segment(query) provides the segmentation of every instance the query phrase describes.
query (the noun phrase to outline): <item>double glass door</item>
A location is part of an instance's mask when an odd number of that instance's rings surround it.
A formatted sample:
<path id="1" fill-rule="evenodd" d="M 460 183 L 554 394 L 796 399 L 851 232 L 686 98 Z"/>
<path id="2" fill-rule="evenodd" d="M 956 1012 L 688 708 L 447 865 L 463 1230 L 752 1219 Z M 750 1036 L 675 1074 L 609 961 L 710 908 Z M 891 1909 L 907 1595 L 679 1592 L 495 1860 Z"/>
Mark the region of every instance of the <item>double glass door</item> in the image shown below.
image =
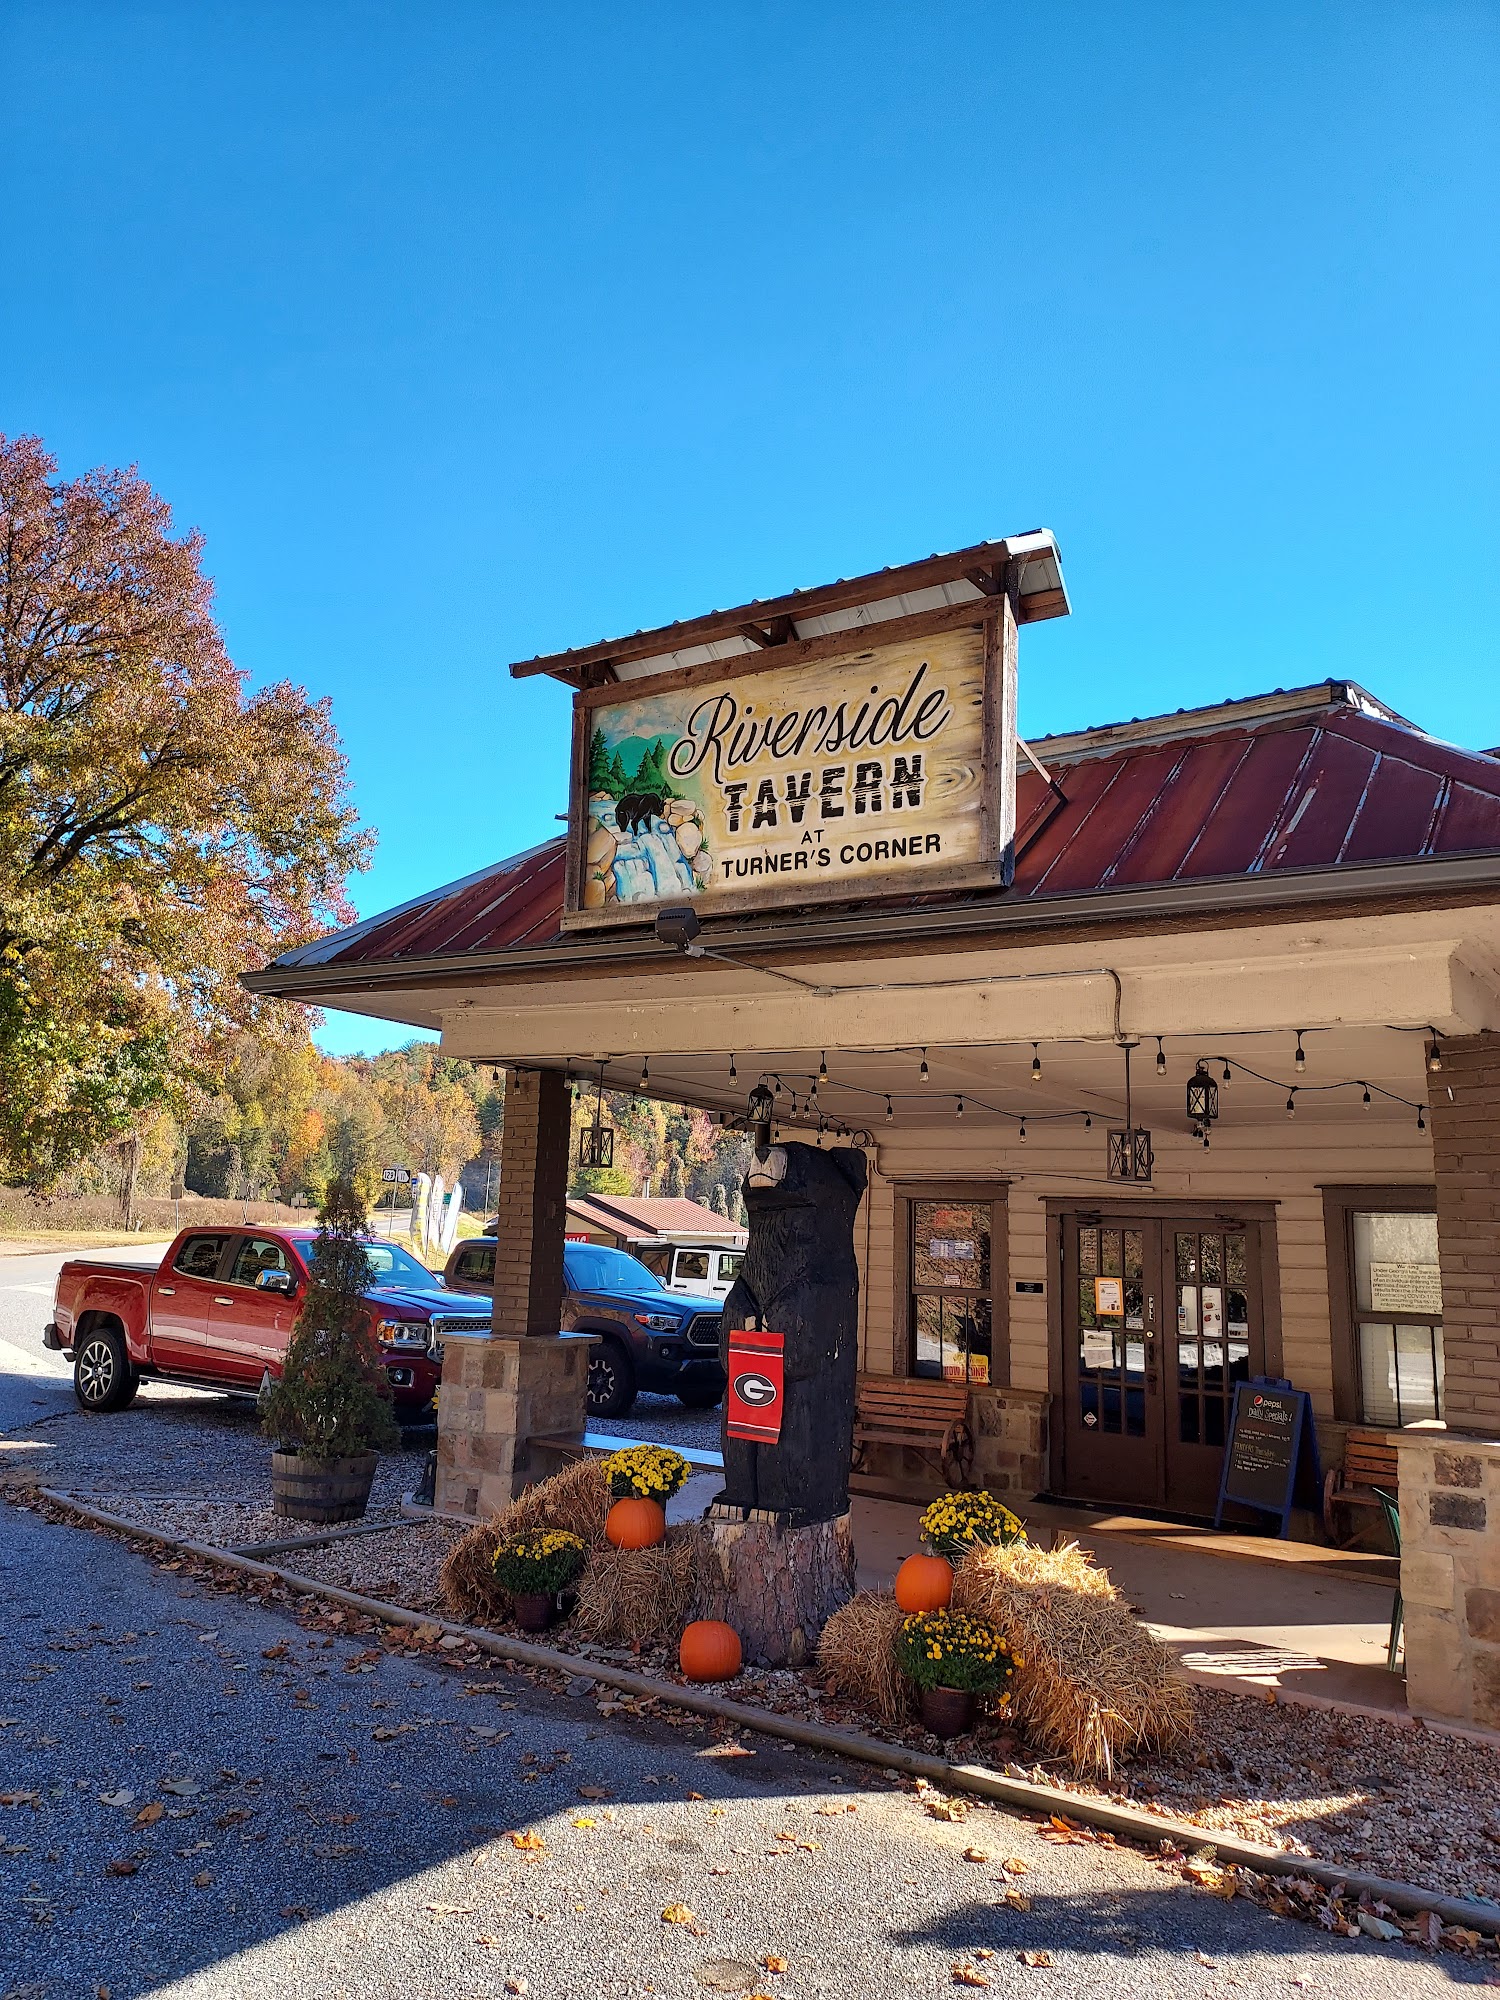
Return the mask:
<path id="1" fill-rule="evenodd" d="M 1217 1217 L 1064 1216 L 1063 1293 L 1064 1400 L 1062 1490 L 1073 1497 L 1203 1516 L 1214 1513 L 1235 1385 L 1265 1371 L 1257 1225 Z"/>

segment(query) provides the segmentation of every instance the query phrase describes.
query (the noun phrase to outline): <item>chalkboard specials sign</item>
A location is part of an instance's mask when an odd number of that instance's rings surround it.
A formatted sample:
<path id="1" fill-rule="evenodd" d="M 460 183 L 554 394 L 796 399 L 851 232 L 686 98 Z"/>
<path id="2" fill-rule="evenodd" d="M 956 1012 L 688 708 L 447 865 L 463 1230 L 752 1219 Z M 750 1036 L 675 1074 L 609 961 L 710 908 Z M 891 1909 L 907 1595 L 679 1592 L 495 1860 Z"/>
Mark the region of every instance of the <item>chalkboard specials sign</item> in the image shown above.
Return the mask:
<path id="1" fill-rule="evenodd" d="M 1280 1536 L 1288 1536 L 1293 1507 L 1314 1508 L 1320 1504 L 1321 1474 L 1310 1396 L 1282 1378 L 1257 1377 L 1237 1385 L 1214 1525 L 1220 1526 L 1226 1504 L 1235 1503 L 1281 1517 Z"/>

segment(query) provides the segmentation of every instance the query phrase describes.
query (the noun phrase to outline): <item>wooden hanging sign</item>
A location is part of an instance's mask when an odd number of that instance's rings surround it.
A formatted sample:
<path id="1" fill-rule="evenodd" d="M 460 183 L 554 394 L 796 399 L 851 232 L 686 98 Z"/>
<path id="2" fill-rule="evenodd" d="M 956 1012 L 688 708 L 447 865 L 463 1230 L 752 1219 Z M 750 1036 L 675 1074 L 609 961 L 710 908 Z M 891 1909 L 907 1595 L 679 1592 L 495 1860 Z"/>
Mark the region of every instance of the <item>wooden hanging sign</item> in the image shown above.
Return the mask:
<path id="1" fill-rule="evenodd" d="M 1007 597 L 979 616 L 956 624 L 950 608 L 925 635 L 910 636 L 911 619 L 887 642 L 854 646 L 844 633 L 638 680 L 586 689 L 576 698 L 565 925 L 568 930 L 650 922 L 658 906 L 690 904 L 701 913 L 1000 884 L 1010 879 L 1015 821 L 1016 626 Z"/>

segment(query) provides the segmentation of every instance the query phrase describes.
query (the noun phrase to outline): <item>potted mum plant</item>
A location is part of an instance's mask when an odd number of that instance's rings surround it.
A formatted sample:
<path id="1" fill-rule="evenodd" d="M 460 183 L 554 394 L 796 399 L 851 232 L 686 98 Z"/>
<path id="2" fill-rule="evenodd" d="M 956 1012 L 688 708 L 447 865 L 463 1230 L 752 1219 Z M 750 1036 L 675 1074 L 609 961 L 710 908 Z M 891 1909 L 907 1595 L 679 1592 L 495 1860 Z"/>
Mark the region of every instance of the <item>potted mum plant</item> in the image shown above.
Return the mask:
<path id="1" fill-rule="evenodd" d="M 547 1529 L 508 1538 L 497 1547 L 492 1561 L 497 1584 L 513 1598 L 516 1620 L 524 1631 L 546 1630 L 556 1612 L 559 1594 L 576 1580 L 585 1562 L 585 1545 L 580 1536 L 562 1529 Z"/>
<path id="2" fill-rule="evenodd" d="M 943 1738 L 966 1733 L 973 1727 L 979 1698 L 1007 1696 L 1014 1671 L 1025 1662 L 1008 1648 L 1001 1634 L 992 1627 L 965 1614 L 945 1609 L 908 1616 L 896 1637 L 897 1664 L 918 1689 L 922 1722 L 933 1734 Z"/>
<path id="3" fill-rule="evenodd" d="M 320 1211 L 307 1291 L 290 1339 L 280 1378 L 268 1391 L 263 1405 L 263 1430 L 272 1440 L 272 1505 L 275 1512 L 300 1520 L 324 1523 L 357 1518 L 365 1513 L 380 1451 L 399 1441 L 384 1371 L 365 1299 L 371 1272 L 360 1237 L 365 1225 L 364 1207 L 348 1181 L 331 1182 Z"/>
<path id="4" fill-rule="evenodd" d="M 934 1553 L 945 1558 L 956 1567 L 970 1548 L 977 1546 L 1007 1546 L 1026 1539 L 1024 1523 L 991 1493 L 982 1490 L 945 1493 L 927 1507 L 919 1521 L 922 1537 Z"/>
<path id="5" fill-rule="evenodd" d="M 605 1534 L 612 1545 L 626 1550 L 660 1545 L 666 1534 L 665 1503 L 683 1486 L 692 1471 L 688 1462 L 678 1451 L 649 1443 L 625 1448 L 606 1457 L 602 1466 L 614 1503 L 606 1516 Z"/>

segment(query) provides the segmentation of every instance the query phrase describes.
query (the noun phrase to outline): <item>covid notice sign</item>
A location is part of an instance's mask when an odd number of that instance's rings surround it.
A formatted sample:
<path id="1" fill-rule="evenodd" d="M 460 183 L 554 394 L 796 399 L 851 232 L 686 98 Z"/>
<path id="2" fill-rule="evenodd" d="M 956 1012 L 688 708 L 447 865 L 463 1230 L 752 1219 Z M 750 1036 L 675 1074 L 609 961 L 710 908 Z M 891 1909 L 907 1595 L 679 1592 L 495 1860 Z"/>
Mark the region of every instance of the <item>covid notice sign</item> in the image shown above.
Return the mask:
<path id="1" fill-rule="evenodd" d="M 783 1335 L 750 1329 L 731 1329 L 728 1344 L 728 1381 L 726 1393 L 726 1432 L 732 1437 L 770 1444 L 779 1442 L 784 1402 Z"/>
<path id="2" fill-rule="evenodd" d="M 576 928 L 649 920 L 656 905 L 689 903 L 705 911 L 1001 881 L 1014 825 L 1014 649 L 1007 611 L 971 626 L 828 658 L 699 669 L 586 691 L 578 697 L 566 924 Z"/>

